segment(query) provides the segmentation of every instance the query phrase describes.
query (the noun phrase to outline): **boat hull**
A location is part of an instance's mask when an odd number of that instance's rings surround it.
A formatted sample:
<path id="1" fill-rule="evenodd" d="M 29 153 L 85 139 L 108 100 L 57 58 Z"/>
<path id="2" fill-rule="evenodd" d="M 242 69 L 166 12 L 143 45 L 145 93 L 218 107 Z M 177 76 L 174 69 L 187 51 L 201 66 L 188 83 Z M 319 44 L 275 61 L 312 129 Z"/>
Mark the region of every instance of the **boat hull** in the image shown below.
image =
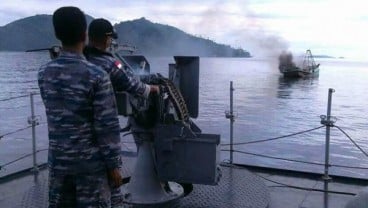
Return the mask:
<path id="1" fill-rule="evenodd" d="M 283 52 L 279 57 L 279 68 L 280 72 L 285 76 L 283 77 L 298 78 L 315 77 L 319 75 L 319 68 L 320 64 L 316 64 L 314 60 L 313 56 L 310 50 L 307 50 L 302 64 L 301 66 L 297 66 L 293 61 L 293 57 L 291 53 L 287 53 Z"/>
<path id="2" fill-rule="evenodd" d="M 282 73 L 284 77 L 291 78 L 302 78 L 315 77 L 319 76 L 319 69 L 318 67 L 309 71 L 301 70 L 303 69 L 288 70 L 284 70 Z"/>

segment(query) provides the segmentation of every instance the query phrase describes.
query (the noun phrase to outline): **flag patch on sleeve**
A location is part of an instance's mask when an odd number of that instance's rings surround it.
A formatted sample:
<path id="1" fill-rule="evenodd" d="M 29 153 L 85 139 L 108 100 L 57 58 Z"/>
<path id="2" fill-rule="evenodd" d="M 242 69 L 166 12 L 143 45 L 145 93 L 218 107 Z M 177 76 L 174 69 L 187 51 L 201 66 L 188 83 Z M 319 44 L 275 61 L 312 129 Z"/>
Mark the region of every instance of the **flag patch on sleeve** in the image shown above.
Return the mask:
<path id="1" fill-rule="evenodd" d="M 122 67 L 122 63 L 118 61 L 115 61 L 115 64 L 117 68 L 121 69 Z"/>

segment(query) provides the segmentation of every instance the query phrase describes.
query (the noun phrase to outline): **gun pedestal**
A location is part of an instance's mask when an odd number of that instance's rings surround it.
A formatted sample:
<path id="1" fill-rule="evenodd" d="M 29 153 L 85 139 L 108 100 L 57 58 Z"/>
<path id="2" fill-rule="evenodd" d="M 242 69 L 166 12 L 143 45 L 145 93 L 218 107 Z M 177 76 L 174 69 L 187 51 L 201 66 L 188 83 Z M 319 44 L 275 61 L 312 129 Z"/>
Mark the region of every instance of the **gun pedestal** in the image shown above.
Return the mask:
<path id="1" fill-rule="evenodd" d="M 140 134 L 134 136 L 140 142 L 137 142 L 138 150 L 138 155 L 136 165 L 130 181 L 127 187 L 127 192 L 124 196 L 124 201 L 129 204 L 133 205 L 133 207 L 171 207 L 183 196 L 184 192 L 183 188 L 179 184 L 171 182 L 169 183 L 165 182 L 161 182 L 158 178 L 157 173 L 155 167 L 153 144 L 152 140 L 148 137 L 152 137 L 147 134 Z"/>
<path id="2" fill-rule="evenodd" d="M 130 116 L 129 122 L 138 150 L 138 155 L 135 167 L 129 183 L 126 187 L 127 192 L 124 197 L 125 203 L 138 207 L 174 207 L 179 203 L 179 199 L 191 192 L 194 184 L 217 185 L 221 176 L 221 171 L 219 167 L 219 153 L 220 135 L 202 133 L 199 127 L 189 119 L 198 117 L 198 107 L 199 57 L 175 57 L 176 64 L 170 64 L 170 80 L 158 74 L 140 78 L 148 84 L 160 86 L 160 92 L 146 99 L 130 97 L 123 93 L 116 93 L 119 115 Z M 129 65 L 133 66 L 136 62 L 132 61 Z M 126 58 L 121 61 L 133 60 Z"/>

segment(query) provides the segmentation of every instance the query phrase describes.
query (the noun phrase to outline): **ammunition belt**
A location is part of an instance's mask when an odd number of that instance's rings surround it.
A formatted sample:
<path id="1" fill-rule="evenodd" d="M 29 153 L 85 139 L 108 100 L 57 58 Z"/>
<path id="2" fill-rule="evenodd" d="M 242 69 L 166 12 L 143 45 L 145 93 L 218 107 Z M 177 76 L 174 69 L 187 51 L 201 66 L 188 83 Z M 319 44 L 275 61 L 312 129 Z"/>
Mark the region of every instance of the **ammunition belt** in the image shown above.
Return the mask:
<path id="1" fill-rule="evenodd" d="M 167 91 L 169 100 L 171 101 L 179 118 L 179 120 L 181 120 L 185 122 L 189 121 L 189 112 L 187 106 L 183 97 L 181 93 L 173 83 L 171 80 L 165 78 L 161 78 L 161 83 L 165 88 Z"/>

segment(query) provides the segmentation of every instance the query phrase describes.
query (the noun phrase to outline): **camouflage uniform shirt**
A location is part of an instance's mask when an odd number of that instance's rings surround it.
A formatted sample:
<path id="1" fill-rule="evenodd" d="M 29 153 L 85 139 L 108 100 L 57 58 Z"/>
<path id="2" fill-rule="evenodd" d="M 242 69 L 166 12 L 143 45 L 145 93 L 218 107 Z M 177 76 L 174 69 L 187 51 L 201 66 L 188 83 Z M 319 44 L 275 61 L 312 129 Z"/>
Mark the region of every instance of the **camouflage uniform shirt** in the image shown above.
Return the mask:
<path id="1" fill-rule="evenodd" d="M 115 91 L 125 91 L 133 95 L 143 96 L 144 97 L 148 97 L 150 89 L 150 87 L 134 77 L 134 75 L 127 70 L 124 69 L 121 63 L 114 58 L 112 54 L 90 46 L 87 46 L 84 50 L 84 54 L 88 60 L 98 66 L 101 66 L 110 76 L 111 81 Z"/>
<path id="2" fill-rule="evenodd" d="M 89 173 L 104 171 L 121 166 L 119 125 L 114 94 L 108 74 L 100 68 L 88 62 L 83 55 L 62 51 L 58 58 L 41 67 L 38 74 L 38 81 L 42 98 L 45 105 L 48 125 L 49 139 L 49 154 L 48 159 L 50 170 L 56 170 L 60 173 L 72 174 Z"/>

